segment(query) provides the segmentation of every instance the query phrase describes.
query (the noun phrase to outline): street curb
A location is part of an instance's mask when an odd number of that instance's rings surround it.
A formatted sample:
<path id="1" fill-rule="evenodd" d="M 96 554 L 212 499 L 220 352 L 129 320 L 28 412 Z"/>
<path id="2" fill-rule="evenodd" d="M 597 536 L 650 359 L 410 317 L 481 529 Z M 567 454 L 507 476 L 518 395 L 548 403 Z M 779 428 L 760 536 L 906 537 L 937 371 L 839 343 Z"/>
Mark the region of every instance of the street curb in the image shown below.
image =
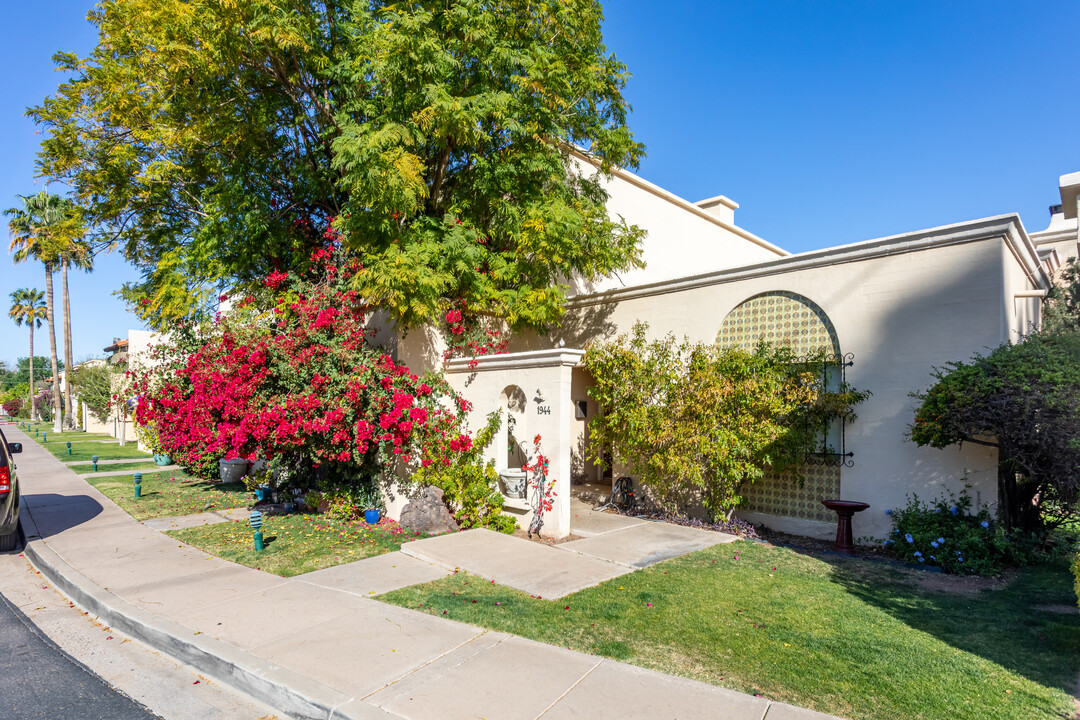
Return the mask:
<path id="1" fill-rule="evenodd" d="M 395 717 L 368 704 L 358 709 L 371 711 L 356 715 L 342 710 L 343 706 L 358 700 L 273 663 L 260 660 L 232 646 L 205 635 L 193 635 L 190 630 L 138 608 L 97 585 L 61 558 L 40 536 L 29 508 L 23 507 L 21 515 L 25 537 L 24 554 L 53 585 L 79 605 L 112 627 L 125 633 L 149 646 L 193 667 L 216 681 L 234 688 L 298 720 L 365 720 Z"/>

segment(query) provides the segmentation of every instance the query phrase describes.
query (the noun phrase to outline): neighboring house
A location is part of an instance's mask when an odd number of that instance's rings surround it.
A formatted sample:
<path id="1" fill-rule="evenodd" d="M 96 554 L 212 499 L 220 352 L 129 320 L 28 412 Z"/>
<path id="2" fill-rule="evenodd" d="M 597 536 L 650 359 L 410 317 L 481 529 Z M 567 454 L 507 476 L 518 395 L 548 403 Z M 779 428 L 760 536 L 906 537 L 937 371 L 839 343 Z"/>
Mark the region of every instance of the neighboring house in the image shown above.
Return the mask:
<path id="1" fill-rule="evenodd" d="M 78 413 L 77 419 L 80 423 L 83 431 L 94 433 L 111 433 L 113 426 L 111 422 L 103 422 L 94 416 L 80 397 L 78 387 L 73 386 L 73 401 Z M 86 361 L 77 365 L 75 369 L 89 366 L 93 366 L 105 364 L 108 361 L 104 359 L 96 359 Z"/>
<path id="2" fill-rule="evenodd" d="M 827 497 L 869 502 L 872 508 L 855 517 L 855 536 L 884 536 L 892 526 L 884 510 L 902 506 L 911 492 L 928 499 L 971 483 L 973 500 L 993 504 L 996 499 L 996 450 L 978 445 L 944 450 L 918 447 L 905 436 L 916 405 L 908 394 L 932 385 L 932 369 L 1018 339 L 1041 320 L 1041 304 L 1056 268 L 1078 254 L 1077 213 L 1080 173 L 1061 177 L 1061 203 L 1046 230 L 1028 235 L 1017 214 L 1004 215 L 792 255 L 734 225 L 735 203 L 722 196 L 692 204 L 627 172 L 618 172 L 608 184 L 611 211 L 650 231 L 643 249 L 648 266 L 592 285 L 573 281 L 566 319 L 548 336 L 515 336 L 507 354 L 448 363 L 449 382 L 474 404 L 474 427 L 494 408 L 514 418 L 515 441 L 541 434 L 558 490 L 555 509 L 546 517 L 545 530 L 560 537 L 570 532 L 569 487 L 571 479 L 611 482 L 583 458 L 588 420 L 599 410 L 586 394 L 590 381 L 579 362 L 587 345 L 628 332 L 636 320 L 649 323 L 651 336 L 674 335 L 751 348 L 758 338 L 791 344 L 798 353 L 824 348 L 844 359 L 847 381 L 874 395 L 856 409 L 856 421 L 830 430 L 829 453 L 810 459 L 802 485 L 775 476 L 748 489 L 740 517 L 789 532 L 827 538 L 835 532 L 835 517 L 819 503 Z M 416 369 L 436 366 L 442 348 L 432 333 L 414 332 L 398 341 L 397 355 Z M 507 456 L 506 423 L 491 455 L 501 468 L 521 464 L 519 458 Z M 508 507 L 525 524 L 530 517 L 529 503 L 510 501 Z"/>
<path id="3" fill-rule="evenodd" d="M 112 344 L 104 348 L 103 351 L 110 354 L 105 358 L 109 364 L 114 365 L 126 364 L 128 356 L 129 339 L 120 338 L 114 338 Z"/>
<path id="4" fill-rule="evenodd" d="M 103 362 L 133 370 L 146 361 L 149 347 L 157 336 L 152 331 L 128 330 L 128 338 L 114 338 L 113 343 L 102 350 L 110 355 Z M 136 426 L 133 420 L 134 397 L 128 397 L 125 403 L 114 403 L 109 422 L 101 423 L 90 416 L 88 426 L 93 432 L 104 432 L 124 442 L 136 440 Z M 125 385 L 119 375 L 114 381 L 114 390 L 123 395 Z"/>

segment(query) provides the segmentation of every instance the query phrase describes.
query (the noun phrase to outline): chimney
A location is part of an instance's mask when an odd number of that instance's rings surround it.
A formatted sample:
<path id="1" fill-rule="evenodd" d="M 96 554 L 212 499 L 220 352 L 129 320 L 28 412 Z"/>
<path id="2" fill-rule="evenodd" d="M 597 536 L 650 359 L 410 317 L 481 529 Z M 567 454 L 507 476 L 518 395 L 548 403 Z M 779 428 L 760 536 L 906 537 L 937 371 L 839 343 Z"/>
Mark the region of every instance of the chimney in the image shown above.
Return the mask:
<path id="1" fill-rule="evenodd" d="M 734 216 L 734 212 L 740 205 L 725 196 L 721 195 L 694 203 L 696 206 L 730 226 L 735 226 Z"/>

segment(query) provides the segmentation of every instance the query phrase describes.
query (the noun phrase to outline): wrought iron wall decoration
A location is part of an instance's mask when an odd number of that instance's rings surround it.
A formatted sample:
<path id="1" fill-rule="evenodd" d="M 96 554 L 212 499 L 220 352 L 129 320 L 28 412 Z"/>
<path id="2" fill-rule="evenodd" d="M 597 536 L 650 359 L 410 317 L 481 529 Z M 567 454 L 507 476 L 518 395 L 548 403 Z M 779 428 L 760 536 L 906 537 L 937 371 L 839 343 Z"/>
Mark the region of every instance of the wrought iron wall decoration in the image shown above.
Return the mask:
<path id="1" fill-rule="evenodd" d="M 834 421 L 835 425 L 831 424 L 823 427 L 821 433 L 820 450 L 808 453 L 806 461 L 808 465 L 852 467 L 854 453 L 847 450 L 845 439 L 846 426 L 854 414 L 850 410 Z M 808 364 L 812 362 L 820 365 L 822 387 L 826 390 L 842 387 L 846 382 L 846 369 L 854 364 L 853 352 L 824 358 L 800 358 L 800 361 Z"/>

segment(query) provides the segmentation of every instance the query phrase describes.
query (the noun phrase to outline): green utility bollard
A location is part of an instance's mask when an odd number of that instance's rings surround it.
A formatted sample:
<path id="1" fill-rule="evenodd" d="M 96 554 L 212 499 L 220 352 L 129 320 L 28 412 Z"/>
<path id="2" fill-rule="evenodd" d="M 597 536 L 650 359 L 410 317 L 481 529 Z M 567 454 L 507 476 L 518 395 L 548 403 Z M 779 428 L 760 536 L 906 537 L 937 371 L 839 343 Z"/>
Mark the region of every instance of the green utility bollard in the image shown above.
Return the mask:
<path id="1" fill-rule="evenodd" d="M 254 529 L 254 550 L 261 551 L 264 549 L 263 536 L 261 529 L 263 521 L 263 515 L 260 511 L 254 510 L 249 517 L 249 525 Z"/>
<path id="2" fill-rule="evenodd" d="M 98 461 L 99 459 L 97 455 L 93 455 L 92 457 L 93 469 L 94 472 L 98 472 Z"/>
<path id="3" fill-rule="evenodd" d="M 67 442 L 66 443 L 67 455 L 71 455 L 72 454 L 71 447 L 71 442 L 69 441 Z"/>
<path id="4" fill-rule="evenodd" d="M 43 443 L 47 442 L 47 432 L 43 432 L 42 435 L 42 441 Z"/>
<path id="5" fill-rule="evenodd" d="M 134 473 L 134 498 L 141 498 L 141 487 L 142 477 L 141 473 Z"/>

